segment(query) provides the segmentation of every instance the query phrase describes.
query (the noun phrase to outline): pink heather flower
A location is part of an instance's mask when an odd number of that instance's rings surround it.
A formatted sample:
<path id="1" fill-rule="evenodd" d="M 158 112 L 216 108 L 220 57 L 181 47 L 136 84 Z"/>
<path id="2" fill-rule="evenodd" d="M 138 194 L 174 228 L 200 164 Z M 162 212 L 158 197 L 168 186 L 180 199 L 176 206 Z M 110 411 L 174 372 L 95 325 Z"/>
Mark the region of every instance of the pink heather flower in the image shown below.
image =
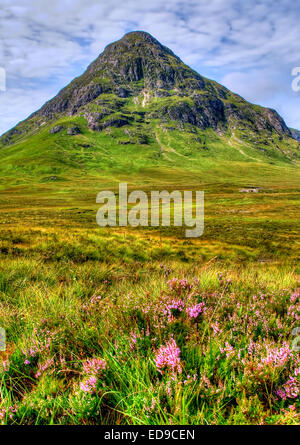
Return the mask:
<path id="1" fill-rule="evenodd" d="M 50 350 L 51 344 L 53 339 L 55 335 L 55 333 L 51 333 L 50 331 L 46 331 L 46 332 L 43 330 L 39 333 L 37 329 L 35 327 L 34 332 L 35 330 L 35 335 L 33 336 L 32 341 L 33 345 L 28 349 L 22 349 L 22 352 L 25 357 L 25 359 L 24 364 L 28 365 L 31 363 L 31 359 L 36 357 L 42 352 L 46 350 Z"/>
<path id="2" fill-rule="evenodd" d="M 80 387 L 82 391 L 92 394 L 96 392 L 97 378 L 94 376 L 92 376 L 80 383 Z"/>
<path id="3" fill-rule="evenodd" d="M 25 357 L 24 365 L 25 364 L 27 365 L 30 364 L 30 358 L 34 358 L 37 354 L 39 352 L 37 348 L 33 347 L 32 347 L 28 350 L 26 350 L 22 349 L 22 352 Z"/>
<path id="4" fill-rule="evenodd" d="M 30 348 L 29 353 L 31 357 L 35 357 L 38 351 L 36 348 Z"/>
<path id="5" fill-rule="evenodd" d="M 220 335 L 223 331 L 219 326 L 219 325 L 216 321 L 214 324 L 213 322 L 211 326 L 213 330 L 213 335 L 215 336 L 220 333 Z"/>
<path id="6" fill-rule="evenodd" d="M 65 366 L 66 364 L 66 359 L 61 355 L 59 355 L 59 359 L 61 366 Z"/>
<path id="7" fill-rule="evenodd" d="M 227 342 L 225 344 L 225 348 L 223 348 L 219 347 L 221 353 L 226 353 L 226 357 L 227 359 L 232 356 L 234 355 L 235 351 L 233 347 Z"/>
<path id="8" fill-rule="evenodd" d="M 171 397 L 172 393 L 172 389 L 170 385 L 170 381 L 168 381 L 166 387 L 166 392 L 169 397 Z"/>
<path id="9" fill-rule="evenodd" d="M 276 393 L 278 397 L 284 400 L 285 400 L 289 398 L 295 398 L 299 397 L 300 393 L 300 386 L 295 377 L 290 376 L 289 380 L 282 386 L 282 388 L 277 390 Z"/>
<path id="10" fill-rule="evenodd" d="M 289 307 L 287 311 L 287 314 L 293 318 L 298 321 L 300 320 L 300 293 L 297 291 L 296 291 L 291 295 L 290 300 L 291 304 L 292 303 Z"/>
<path id="11" fill-rule="evenodd" d="M 189 307 L 186 308 L 186 311 L 190 318 L 196 318 L 201 314 L 205 314 L 207 310 L 206 306 L 205 308 L 205 303 L 202 302 L 193 306 Z"/>
<path id="12" fill-rule="evenodd" d="M 150 410 L 153 411 L 156 405 L 156 401 L 153 397 L 152 399 L 151 406 Z"/>
<path id="13" fill-rule="evenodd" d="M 228 283 L 226 284 L 230 284 L 232 283 L 232 279 L 231 278 L 227 278 L 222 272 L 218 272 L 220 273 L 217 273 L 218 279 L 221 285 Z"/>
<path id="14" fill-rule="evenodd" d="M 107 364 L 106 361 L 100 358 L 92 358 L 94 359 L 89 359 L 83 362 L 83 369 L 85 374 L 94 376 L 99 374 L 101 372 L 99 371 L 105 370 Z"/>
<path id="15" fill-rule="evenodd" d="M 136 333 L 132 333 L 131 336 L 132 342 L 136 344 L 137 340 L 137 334 Z"/>
<path id="16" fill-rule="evenodd" d="M 182 372 L 180 356 L 180 349 L 177 347 L 176 342 L 172 337 L 169 342 L 165 346 L 161 346 L 157 352 L 154 360 L 158 371 L 161 374 L 163 374 L 165 370 L 171 371 L 174 376 L 176 373 L 180 373 Z"/>
<path id="17" fill-rule="evenodd" d="M 261 351 L 262 347 L 262 345 L 258 343 L 254 343 L 251 339 L 248 348 L 248 353 L 250 356 L 254 356 L 254 355 L 259 353 Z"/>
<path id="18" fill-rule="evenodd" d="M 294 303 L 299 299 L 300 302 L 300 292 L 296 291 L 291 295 L 290 300 L 293 304 Z"/>
<path id="19" fill-rule="evenodd" d="M 138 336 L 137 333 L 131 332 L 130 335 L 131 340 L 130 345 L 130 347 L 133 351 L 135 347 L 135 344 L 136 346 Z"/>
<path id="20" fill-rule="evenodd" d="M 188 282 L 187 279 L 183 279 L 173 278 L 172 280 L 168 280 L 168 282 L 167 282 L 171 290 L 179 293 L 186 290 L 190 290 L 192 289 L 194 285 Z"/>
<path id="21" fill-rule="evenodd" d="M 164 314 L 168 316 L 168 321 L 171 322 L 174 320 L 174 312 L 179 311 L 177 312 L 182 312 L 184 308 L 184 301 L 181 299 L 176 299 L 178 300 L 172 299 L 172 301 L 166 305 L 163 311 Z"/>
<path id="22" fill-rule="evenodd" d="M 292 350 L 290 348 L 287 342 L 284 342 L 283 346 L 281 348 L 273 347 L 267 345 L 266 349 L 267 351 L 267 356 L 261 359 L 260 368 L 264 365 L 268 365 L 272 366 L 276 368 L 285 366 L 293 356 Z"/>
<path id="23" fill-rule="evenodd" d="M 167 306 L 168 309 L 173 309 L 177 310 L 182 311 L 184 307 L 184 303 L 182 299 L 175 300 L 173 299 Z"/>
<path id="24" fill-rule="evenodd" d="M 49 359 L 43 364 L 38 363 L 38 370 L 36 374 L 35 373 L 35 378 L 37 378 L 41 376 L 42 374 L 43 373 L 48 369 L 54 364 L 54 359 L 52 358 L 50 359 Z"/>
<path id="25" fill-rule="evenodd" d="M 10 364 L 9 360 L 6 360 L 2 362 L 3 371 L 6 372 L 9 370 Z"/>
<path id="26" fill-rule="evenodd" d="M 4 417 L 8 415 L 11 420 L 13 418 L 13 414 L 17 412 L 17 408 L 12 406 L 11 406 L 6 409 L 4 408 L 0 409 L 0 419 L 2 422 L 3 424 Z"/>
<path id="27" fill-rule="evenodd" d="M 91 304 L 94 304 L 101 300 L 103 298 L 100 296 L 93 296 L 90 301 L 91 301 Z"/>
<path id="28" fill-rule="evenodd" d="M 190 384 L 192 381 L 195 382 L 197 378 L 197 374 L 195 374 L 192 376 L 191 377 L 188 373 L 186 380 L 185 379 L 183 383 L 184 385 L 186 384 Z"/>

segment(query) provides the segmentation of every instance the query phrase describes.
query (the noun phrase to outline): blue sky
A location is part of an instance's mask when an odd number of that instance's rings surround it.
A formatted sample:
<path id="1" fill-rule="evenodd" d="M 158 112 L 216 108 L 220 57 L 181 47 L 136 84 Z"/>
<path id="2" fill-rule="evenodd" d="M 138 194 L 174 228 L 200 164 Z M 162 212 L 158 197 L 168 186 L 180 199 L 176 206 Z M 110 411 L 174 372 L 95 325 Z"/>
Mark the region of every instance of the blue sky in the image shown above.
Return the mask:
<path id="1" fill-rule="evenodd" d="M 300 129 L 300 92 L 293 92 L 291 85 L 292 81 L 291 70 L 300 65 L 300 9 L 295 0 L 184 0 L 152 0 L 148 2 L 141 0 L 50 0 L 0 0 L 0 66 L 6 69 L 7 87 L 6 92 L 0 91 L 0 134 L 9 129 L 41 106 L 75 77 L 83 73 L 88 64 L 98 56 L 107 44 L 120 38 L 127 32 L 134 30 L 143 30 L 150 33 L 165 45 L 171 48 L 182 60 L 204 76 L 214 79 L 252 102 L 274 108 L 279 112 L 290 126 Z"/>

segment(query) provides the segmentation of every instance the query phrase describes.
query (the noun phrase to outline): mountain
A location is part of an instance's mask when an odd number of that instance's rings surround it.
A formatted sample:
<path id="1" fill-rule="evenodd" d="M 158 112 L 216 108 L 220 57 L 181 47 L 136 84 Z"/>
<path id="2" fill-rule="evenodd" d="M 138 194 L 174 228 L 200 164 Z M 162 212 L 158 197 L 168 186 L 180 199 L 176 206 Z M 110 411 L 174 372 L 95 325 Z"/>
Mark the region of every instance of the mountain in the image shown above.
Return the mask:
<path id="1" fill-rule="evenodd" d="M 296 140 L 300 142 L 300 131 L 295 129 L 291 129 L 290 127 L 290 130 L 292 137 Z"/>
<path id="2" fill-rule="evenodd" d="M 0 138 L 0 175 L 24 181 L 35 175 L 44 180 L 52 176 L 66 175 L 69 171 L 100 176 L 106 171 L 113 169 L 125 172 L 129 170 L 136 171 L 142 168 L 158 168 L 162 165 L 189 169 L 200 168 L 209 158 L 215 162 L 287 163 L 294 164 L 298 162 L 300 151 L 291 131 L 276 111 L 249 103 L 241 97 L 214 81 L 206 79 L 183 63 L 172 51 L 161 44 L 148 33 L 138 31 L 126 34 L 122 39 L 107 46 L 104 51 L 87 69 L 84 74 L 74 80 L 41 108 Z"/>

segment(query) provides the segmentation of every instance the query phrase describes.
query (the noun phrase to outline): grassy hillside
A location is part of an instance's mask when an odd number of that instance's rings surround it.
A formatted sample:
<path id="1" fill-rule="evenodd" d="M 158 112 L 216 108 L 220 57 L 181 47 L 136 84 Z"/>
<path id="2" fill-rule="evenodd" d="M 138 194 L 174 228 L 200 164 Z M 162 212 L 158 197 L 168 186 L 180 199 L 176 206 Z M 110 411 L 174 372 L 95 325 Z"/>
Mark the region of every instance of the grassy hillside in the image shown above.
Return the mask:
<path id="1" fill-rule="evenodd" d="M 163 177 L 173 170 L 177 176 L 190 176 L 193 184 L 193 174 L 205 174 L 204 182 L 226 182 L 230 181 L 244 183 L 250 182 L 265 183 L 280 181 L 280 176 L 295 176 L 295 184 L 297 180 L 299 161 L 295 158 L 299 144 L 293 140 L 281 140 L 275 132 L 272 136 L 272 144 L 253 145 L 250 134 L 248 140 L 236 130 L 220 136 L 211 129 L 203 130 L 186 128 L 186 130 L 180 130 L 172 125 L 171 121 L 165 124 L 155 120 L 145 124 L 137 121 L 135 125 L 118 128 L 110 128 L 100 133 L 89 130 L 84 118 L 75 117 L 71 118 L 66 117 L 45 126 L 37 134 L 29 133 L 19 139 L 15 144 L 0 148 L 1 165 L 0 170 L 3 186 L 63 181 L 62 186 L 79 178 L 107 182 L 115 175 L 125 175 L 134 182 L 141 182 L 148 171 L 154 170 L 161 173 Z M 67 129 L 73 127 L 80 128 L 80 134 L 68 136 Z M 50 134 L 51 129 L 61 125 L 61 131 L 56 134 Z M 152 186 L 159 180 L 158 175 L 152 177 Z M 250 177 L 256 176 L 256 181 Z"/>

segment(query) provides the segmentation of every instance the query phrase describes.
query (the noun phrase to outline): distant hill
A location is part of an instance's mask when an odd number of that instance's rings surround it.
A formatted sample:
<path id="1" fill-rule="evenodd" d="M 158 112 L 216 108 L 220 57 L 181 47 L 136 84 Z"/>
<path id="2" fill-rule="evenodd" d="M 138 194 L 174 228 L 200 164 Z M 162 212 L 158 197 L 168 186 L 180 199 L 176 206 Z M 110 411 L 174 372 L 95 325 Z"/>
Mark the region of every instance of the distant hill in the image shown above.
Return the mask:
<path id="1" fill-rule="evenodd" d="M 300 142 L 300 131 L 295 129 L 292 129 L 290 128 L 291 133 L 293 138 L 296 140 Z"/>

